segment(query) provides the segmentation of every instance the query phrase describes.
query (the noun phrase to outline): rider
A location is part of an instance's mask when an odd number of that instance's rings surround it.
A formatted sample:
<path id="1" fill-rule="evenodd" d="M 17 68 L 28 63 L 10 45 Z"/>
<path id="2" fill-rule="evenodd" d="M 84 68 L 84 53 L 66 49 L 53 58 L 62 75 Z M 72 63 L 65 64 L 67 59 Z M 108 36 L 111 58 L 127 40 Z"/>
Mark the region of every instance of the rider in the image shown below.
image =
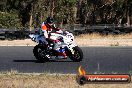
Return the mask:
<path id="1" fill-rule="evenodd" d="M 55 27 L 54 23 L 53 18 L 49 17 L 47 17 L 46 21 L 42 22 L 41 27 L 42 32 L 43 31 L 45 39 L 44 41 L 47 46 L 48 44 L 48 42 L 51 41 L 55 42 L 56 45 L 59 41 L 60 42 L 58 39 L 54 40 L 51 40 L 48 35 L 51 31 L 59 31 L 57 32 L 61 31 L 59 32 L 63 31 L 61 30 L 60 29 Z M 54 48 L 55 52 L 56 50 L 59 56 L 57 57 L 59 58 L 67 58 L 66 53 L 62 50 L 59 49 L 61 48 Z"/>

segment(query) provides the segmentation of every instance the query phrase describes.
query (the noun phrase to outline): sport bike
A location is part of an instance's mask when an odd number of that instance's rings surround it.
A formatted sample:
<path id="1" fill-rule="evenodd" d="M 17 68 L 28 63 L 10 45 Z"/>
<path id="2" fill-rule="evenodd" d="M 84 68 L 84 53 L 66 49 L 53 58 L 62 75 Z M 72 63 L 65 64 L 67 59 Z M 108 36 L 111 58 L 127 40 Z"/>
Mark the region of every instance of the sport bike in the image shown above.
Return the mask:
<path id="1" fill-rule="evenodd" d="M 28 36 L 30 37 L 32 41 L 36 42 L 38 44 L 34 47 L 33 52 L 33 53 L 36 59 L 41 62 L 45 62 L 51 60 L 59 60 L 59 58 L 56 58 L 59 56 L 57 52 L 55 51 L 57 50 L 54 50 L 55 45 L 56 45 L 62 50 L 65 51 L 65 52 L 67 56 L 68 57 L 64 59 L 66 59 L 70 58 L 73 62 L 78 62 L 82 61 L 83 57 L 83 53 L 81 49 L 82 48 L 80 48 L 76 45 L 74 41 L 74 37 L 73 34 L 67 31 L 63 31 L 63 33 L 51 33 L 49 34 L 49 38 L 53 40 L 57 38 L 60 42 L 59 42 L 56 44 L 52 41 L 50 41 L 48 42 L 48 46 L 43 43 L 45 39 L 44 38 L 43 34 L 37 33 L 32 33 Z"/>

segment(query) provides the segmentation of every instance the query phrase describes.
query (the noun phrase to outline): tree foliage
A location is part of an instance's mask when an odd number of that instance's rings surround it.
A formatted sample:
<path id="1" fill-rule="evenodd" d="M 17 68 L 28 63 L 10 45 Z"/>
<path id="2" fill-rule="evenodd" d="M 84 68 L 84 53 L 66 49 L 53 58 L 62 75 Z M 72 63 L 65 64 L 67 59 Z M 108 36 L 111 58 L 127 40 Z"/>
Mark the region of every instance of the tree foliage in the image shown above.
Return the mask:
<path id="1" fill-rule="evenodd" d="M 76 23 L 89 25 L 102 24 L 128 24 L 128 25 L 132 24 L 132 0 L 0 0 L 0 27 L 19 27 L 17 26 L 27 27 L 31 26 L 35 27 L 39 27 L 42 21 L 44 21 L 47 16 L 51 16 L 54 17 L 55 20 L 58 21 L 63 24 L 72 24 Z"/>

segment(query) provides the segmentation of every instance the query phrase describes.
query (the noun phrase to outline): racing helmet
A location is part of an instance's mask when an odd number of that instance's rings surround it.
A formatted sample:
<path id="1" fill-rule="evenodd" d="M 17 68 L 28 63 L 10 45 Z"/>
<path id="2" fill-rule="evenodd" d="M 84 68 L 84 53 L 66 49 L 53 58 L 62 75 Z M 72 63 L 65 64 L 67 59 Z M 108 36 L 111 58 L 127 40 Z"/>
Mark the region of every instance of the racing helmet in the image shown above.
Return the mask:
<path id="1" fill-rule="evenodd" d="M 54 18 L 48 17 L 47 16 L 46 22 L 50 24 L 52 24 L 54 22 L 53 19 Z"/>

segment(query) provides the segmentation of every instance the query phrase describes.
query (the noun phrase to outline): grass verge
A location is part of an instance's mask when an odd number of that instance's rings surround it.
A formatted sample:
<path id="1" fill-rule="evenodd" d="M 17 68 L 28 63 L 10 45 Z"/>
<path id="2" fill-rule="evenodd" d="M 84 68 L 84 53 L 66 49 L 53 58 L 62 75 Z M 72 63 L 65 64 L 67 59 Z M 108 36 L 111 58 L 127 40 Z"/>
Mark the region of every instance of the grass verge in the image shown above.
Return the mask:
<path id="1" fill-rule="evenodd" d="M 77 45 L 82 46 L 132 46 L 132 33 L 126 34 L 114 35 L 110 34 L 112 35 L 103 35 L 96 33 L 92 33 L 94 34 L 82 34 L 78 36 L 75 37 L 75 43 L 76 41 Z"/>
<path id="2" fill-rule="evenodd" d="M 58 74 L 52 74 L 52 75 L 48 73 L 43 73 L 39 74 L 35 73 L 30 74 L 26 74 L 14 72 L 8 72 L 4 73 L 1 73 L 0 76 L 0 88 L 131 88 L 132 84 L 132 83 L 124 84 L 86 84 L 82 86 L 79 85 L 76 81 L 76 75 L 70 74 L 64 74 L 66 75 Z"/>

